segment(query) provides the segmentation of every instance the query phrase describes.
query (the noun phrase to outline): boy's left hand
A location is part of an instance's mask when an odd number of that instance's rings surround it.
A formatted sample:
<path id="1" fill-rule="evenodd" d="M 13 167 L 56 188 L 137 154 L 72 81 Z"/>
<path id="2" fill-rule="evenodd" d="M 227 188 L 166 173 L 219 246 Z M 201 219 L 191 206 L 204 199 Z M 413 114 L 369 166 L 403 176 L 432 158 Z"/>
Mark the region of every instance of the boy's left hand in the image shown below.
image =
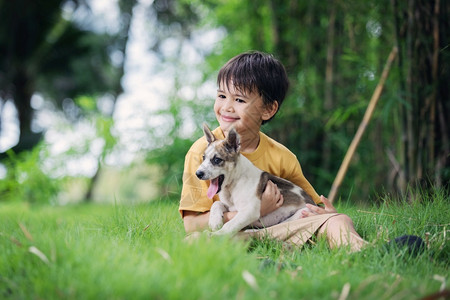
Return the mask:
<path id="1" fill-rule="evenodd" d="M 261 203 L 260 214 L 262 216 L 264 216 L 281 207 L 284 201 L 283 196 L 278 188 L 276 184 L 269 180 L 267 183 L 265 190 L 262 195 L 262 199 Z"/>
<path id="2" fill-rule="evenodd" d="M 306 204 L 307 208 L 311 211 L 302 211 L 302 218 L 303 218 L 315 215 L 330 213 L 337 213 L 336 209 L 327 198 L 322 195 L 321 194 L 320 198 L 325 207 L 315 206 L 310 204 Z"/>

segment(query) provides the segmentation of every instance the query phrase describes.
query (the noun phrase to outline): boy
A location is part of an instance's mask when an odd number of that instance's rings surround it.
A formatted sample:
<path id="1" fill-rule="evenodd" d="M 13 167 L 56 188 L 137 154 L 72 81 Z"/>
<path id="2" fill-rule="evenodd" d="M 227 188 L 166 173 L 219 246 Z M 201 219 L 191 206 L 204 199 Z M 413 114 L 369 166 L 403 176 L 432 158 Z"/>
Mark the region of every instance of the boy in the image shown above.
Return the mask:
<path id="1" fill-rule="evenodd" d="M 217 138 L 223 139 L 233 125 L 241 137 L 241 153 L 260 169 L 286 179 L 303 188 L 316 203 L 323 203 L 325 207 L 308 206 L 314 213 L 305 213 L 301 219 L 250 232 L 240 232 L 239 235 L 246 237 L 260 237 L 267 236 L 292 243 L 301 246 L 314 235 L 326 238 L 330 247 L 349 246 L 351 251 L 358 251 L 367 243 L 357 234 L 350 217 L 338 213 L 326 198 L 318 195 L 303 175 L 300 165 L 295 155 L 282 145 L 260 132 L 261 125 L 271 120 L 281 107 L 288 88 L 288 79 L 283 65 L 271 55 L 259 52 L 247 52 L 234 57 L 223 66 L 218 75 L 218 91 L 214 106 L 214 111 L 220 126 L 212 132 Z M 194 143 L 186 156 L 182 192 L 179 209 L 183 219 L 186 233 L 208 229 L 209 210 L 213 202 L 220 200 L 216 194 L 211 201 L 207 196 L 208 182 L 197 179 L 195 172 L 202 161 L 203 153 L 207 146 L 206 139 L 202 137 Z M 266 215 L 282 205 L 283 198 L 275 184 L 269 181 L 263 194 L 261 206 L 261 216 Z M 232 219 L 237 212 L 229 212 L 224 215 L 224 223 Z"/>

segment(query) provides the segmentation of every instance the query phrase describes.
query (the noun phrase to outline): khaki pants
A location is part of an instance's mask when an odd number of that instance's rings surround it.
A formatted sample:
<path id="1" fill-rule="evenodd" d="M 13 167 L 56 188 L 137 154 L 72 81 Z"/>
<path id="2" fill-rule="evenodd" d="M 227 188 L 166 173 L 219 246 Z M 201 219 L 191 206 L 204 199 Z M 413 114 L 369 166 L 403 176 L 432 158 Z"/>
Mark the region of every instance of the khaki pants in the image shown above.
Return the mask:
<path id="1" fill-rule="evenodd" d="M 236 237 L 246 239 L 251 237 L 264 238 L 271 238 L 291 243 L 297 246 L 301 246 L 311 239 L 311 238 L 328 219 L 340 214 L 336 213 L 324 214 L 312 216 L 305 218 L 283 223 L 262 229 L 251 229 L 239 232 Z"/>
<path id="2" fill-rule="evenodd" d="M 330 213 L 311 216 L 261 229 L 250 229 L 236 233 L 236 238 L 246 240 L 250 238 L 270 238 L 289 243 L 301 247 L 311 239 L 315 234 L 319 237 L 325 237 L 331 249 L 332 248 L 344 246 L 348 246 L 350 252 L 360 251 L 368 242 L 364 241 L 355 230 L 351 219 L 347 215 L 338 213 Z M 191 241 L 201 235 L 200 231 L 187 236 L 186 240 Z"/>
<path id="3" fill-rule="evenodd" d="M 240 238 L 246 239 L 251 237 L 262 238 L 271 238 L 290 243 L 300 247 L 310 240 L 315 234 L 319 237 L 324 236 L 328 242 L 329 246 L 332 248 L 343 246 L 350 246 L 350 252 L 358 251 L 367 244 L 359 235 L 355 230 L 352 221 L 347 215 L 335 213 L 311 216 L 306 218 L 279 224 L 262 229 L 251 229 L 240 232 L 236 235 Z"/>

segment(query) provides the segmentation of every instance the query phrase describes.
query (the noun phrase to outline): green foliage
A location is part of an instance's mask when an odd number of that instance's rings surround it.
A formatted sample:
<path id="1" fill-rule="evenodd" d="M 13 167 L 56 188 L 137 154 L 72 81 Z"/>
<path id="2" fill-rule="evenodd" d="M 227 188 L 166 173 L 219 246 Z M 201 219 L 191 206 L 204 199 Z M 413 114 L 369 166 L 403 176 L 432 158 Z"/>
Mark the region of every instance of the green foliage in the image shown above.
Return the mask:
<path id="1" fill-rule="evenodd" d="M 76 97 L 74 102 L 76 103 L 78 107 L 87 112 L 95 112 L 97 107 L 96 108 L 96 103 L 95 98 L 84 95 L 83 96 Z"/>
<path id="2" fill-rule="evenodd" d="M 186 139 L 179 137 L 174 137 L 170 143 L 164 146 L 149 152 L 147 156 L 147 163 L 158 166 L 158 171 L 156 172 L 159 177 L 158 183 L 159 183 L 161 190 L 161 196 L 165 197 L 169 195 L 181 195 L 182 180 L 184 165 L 184 159 L 186 154 L 193 142 L 192 139 Z"/>
<path id="3" fill-rule="evenodd" d="M 5 168 L 6 172 L 5 178 L 0 181 L 0 200 L 5 201 L 22 201 L 28 203 L 53 204 L 61 202 L 61 197 L 75 179 L 68 177 L 73 174 L 74 170 L 69 168 L 75 162 L 93 158 L 97 160 L 97 168 L 104 163 L 107 156 L 113 152 L 117 144 L 118 139 L 113 133 L 114 121 L 112 117 L 99 113 L 96 105 L 97 98 L 89 96 L 84 96 L 75 99 L 76 104 L 83 108 L 84 118 L 74 124 L 64 119 L 62 124 L 54 125 L 60 127 L 60 137 L 72 136 L 64 140 L 68 149 L 61 153 L 54 149 L 50 143 L 42 142 L 31 151 L 24 151 L 17 154 L 10 149 L 7 153 L 7 157 L 1 161 Z M 78 124 L 82 124 L 82 136 L 78 136 L 74 139 Z M 86 170 L 77 169 L 79 173 Z"/>
<path id="4" fill-rule="evenodd" d="M 58 109 L 63 109 L 68 118 L 78 119 L 82 114 L 73 114 L 73 110 L 68 111 L 64 110 L 64 103 L 82 94 L 103 94 L 108 93 L 115 96 L 121 91 L 120 80 L 123 74 L 122 65 L 112 63 L 110 56 L 112 52 L 124 52 L 125 45 L 120 44 L 124 40 L 120 32 L 116 34 L 103 34 L 96 32 L 86 24 L 93 18 L 89 8 L 89 3 L 82 1 L 49 0 L 44 3 L 33 2 L 19 0 L 17 1 L 0 1 L 0 16 L 4 23 L 0 30 L 0 105 L 7 101 L 12 101 L 18 112 L 18 121 L 20 128 L 20 135 L 18 145 L 13 148 L 17 152 L 29 150 L 41 140 L 42 136 L 31 131 L 34 109 L 31 105 L 31 97 L 36 93 L 43 95 L 47 101 L 52 101 Z M 126 33 L 128 32 L 127 22 L 120 22 Z M 76 22 L 76 15 L 82 16 L 84 20 Z M 74 11 L 72 16 L 65 4 L 70 6 Z"/>
<path id="5" fill-rule="evenodd" d="M 47 155 L 45 148 L 41 146 L 37 146 L 32 151 L 16 154 L 8 150 L 8 158 L 3 161 L 7 171 L 5 177 L 0 182 L 0 202 L 19 201 L 35 204 L 46 204 L 54 202 L 61 188 L 61 181 L 53 178 L 43 172 L 41 162 Z"/>
<path id="6" fill-rule="evenodd" d="M 111 63 L 107 49 L 113 50 L 116 46 L 114 42 L 117 37 L 110 35 L 94 33 L 86 30 L 79 29 L 80 25 L 69 23 L 65 29 L 64 34 L 52 46 L 46 55 L 45 60 L 41 61 L 37 67 L 41 72 L 36 79 L 36 90 L 45 95 L 48 100 L 52 100 L 60 108 L 64 98 L 74 98 L 84 94 L 115 93 L 120 82 L 120 70 Z"/>
<path id="7" fill-rule="evenodd" d="M 357 1 L 335 2 L 261 1 L 194 1 L 202 15 L 202 26 L 225 29 L 226 34 L 206 60 L 208 76 L 214 80 L 218 70 L 227 60 L 239 53 L 250 50 L 257 50 L 272 53 L 285 64 L 291 83 L 290 92 L 278 115 L 263 130 L 294 152 L 299 158 L 306 176 L 319 193 L 327 193 L 373 94 L 387 57 L 393 46 L 399 43 L 405 47 L 421 45 L 409 50 L 411 55 L 417 55 L 423 49 L 430 49 L 420 57 L 425 61 L 431 57 L 432 40 L 430 31 L 431 25 L 425 25 L 431 19 L 429 3 L 421 3 L 408 8 L 402 3 L 384 0 L 364 2 Z M 432 97 L 431 92 L 439 83 L 424 83 L 432 77 L 428 73 L 433 62 L 424 62 L 419 66 L 406 70 L 418 60 L 401 51 L 398 59 L 393 66 L 376 111 L 363 138 L 340 190 L 341 195 L 347 195 L 354 190 L 351 200 L 357 201 L 362 197 L 367 199 L 374 191 L 382 189 L 403 190 L 409 179 L 416 177 L 436 177 L 436 182 L 446 182 L 449 168 L 445 145 L 446 137 L 445 116 L 439 125 L 436 119 L 418 125 L 417 116 L 432 116 L 440 110 L 427 113 Z M 410 79 L 419 78 L 419 82 L 411 88 L 419 89 L 424 96 L 418 100 L 405 91 L 406 71 Z M 423 16 L 424 22 L 413 23 L 408 29 L 395 27 L 398 18 L 405 23 L 408 15 Z M 428 152 L 428 162 L 415 171 L 416 159 L 405 157 L 406 149 L 410 149 L 410 156 L 416 152 L 423 159 Z M 447 87 L 441 88 L 441 94 L 436 101 L 443 111 L 449 111 L 446 103 Z M 444 65 L 448 65 L 447 52 L 438 51 Z M 442 32 L 448 32 L 448 23 L 440 20 L 439 27 Z M 416 143 L 419 133 L 427 149 Z M 441 4 L 440 11 L 448 11 L 448 5 Z M 444 50 L 448 42 L 438 39 Z M 414 111 L 414 106 L 410 102 L 418 103 L 418 110 Z M 442 70 L 442 76 L 446 77 L 448 72 Z M 410 119 L 406 125 L 405 113 Z M 428 169 L 426 176 L 420 170 Z M 427 30 L 428 34 L 419 35 Z M 437 140 L 431 141 L 430 135 Z"/>
<path id="8" fill-rule="evenodd" d="M 117 143 L 117 137 L 113 133 L 114 120 L 113 120 L 112 116 L 103 114 L 98 111 L 97 102 L 97 97 L 87 96 L 86 95 L 75 98 L 75 103 L 83 110 L 85 114 L 85 118 L 90 122 L 95 129 L 96 133 L 94 138 L 98 138 L 102 139 L 104 143 L 100 157 L 100 162 L 103 162 L 106 156 L 112 152 Z M 88 145 L 92 141 L 87 141 Z"/>
<path id="9" fill-rule="evenodd" d="M 449 264 L 448 233 L 445 226 L 448 221 L 449 205 L 449 191 L 439 190 L 428 197 L 418 192 L 423 201 L 412 205 L 402 204 L 386 197 L 382 206 L 355 207 L 347 204 L 338 208 L 353 218 L 356 228 L 371 244 L 360 253 L 347 254 L 346 249 L 329 250 L 325 241 L 299 249 L 273 240 L 244 242 L 226 238 L 208 238 L 203 234 L 197 239 L 185 240 L 183 227 L 175 201 L 158 201 L 136 206 L 106 206 L 92 205 L 56 207 L 0 203 L 0 294 L 2 298 L 25 299 L 35 298 L 56 299 L 123 299 L 127 298 L 138 299 L 257 299 L 337 299 L 348 288 L 348 299 L 401 299 L 422 298 L 450 284 L 448 273 Z M 417 234 L 427 239 L 428 249 L 419 257 L 411 257 L 401 249 L 390 252 L 383 251 L 385 242 L 402 234 Z"/>
<path id="10" fill-rule="evenodd" d="M 159 137 L 156 131 L 152 132 L 151 137 L 155 148 L 148 152 L 146 156 L 147 163 L 158 166 L 159 183 L 161 190 L 161 196 L 176 195 L 180 195 L 182 186 L 182 179 L 184 167 L 184 162 L 185 156 L 195 139 L 195 135 L 188 137 L 184 137 L 183 133 L 183 127 L 188 125 L 186 116 L 183 114 L 194 104 L 173 95 L 169 100 L 169 108 L 158 111 L 158 115 L 162 116 L 171 121 L 173 124 L 168 132 Z M 194 116 L 197 122 L 202 120 Z M 198 132 L 201 126 L 196 125 Z"/>
<path id="11" fill-rule="evenodd" d="M 301 162 L 305 175 L 320 194 L 326 194 L 360 122 L 379 78 L 386 58 L 393 45 L 398 44 L 400 48 L 398 60 L 392 70 L 373 118 L 362 140 L 341 188 L 341 195 L 349 200 L 368 201 L 373 193 L 381 189 L 400 190 L 409 183 L 405 174 L 414 169 L 417 177 L 436 176 L 445 184 L 450 175 L 446 124 L 449 107 L 446 101 L 448 92 L 448 22 L 443 18 L 437 19 L 441 35 L 436 50 L 430 29 L 435 27 L 428 20 L 433 11 L 427 1 L 409 5 L 396 1 L 335 1 L 331 3 L 316 1 L 269 1 L 155 0 L 149 7 L 149 23 L 155 30 L 149 30 L 151 48 L 161 61 L 159 69 L 174 78 L 173 93 L 168 97 L 169 107 L 160 113 L 167 125 L 150 129 L 151 149 L 145 155 L 148 163 L 158 166 L 162 195 L 178 194 L 180 190 L 184 156 L 190 145 L 200 134 L 201 123 L 206 122 L 213 126 L 212 95 L 204 99 L 199 96 L 205 82 L 215 80 L 218 69 L 234 55 L 251 49 L 272 53 L 286 65 L 291 84 L 290 93 L 277 116 L 263 130 L 293 151 Z M 0 1 L 0 15 L 5 24 L 0 30 L 0 102 L 13 100 L 19 111 L 22 135 L 35 138 L 20 138 L 21 149 L 29 148 L 42 136 L 31 132 L 33 109 L 29 103 L 33 93 L 38 92 L 61 107 L 69 120 L 87 122 L 95 131 L 95 137 L 105 141 L 98 160 L 100 165 L 117 145 L 112 117 L 101 114 L 96 105 L 97 95 L 107 93 L 113 99 L 122 92 L 120 80 L 123 75 L 123 61 L 112 64 L 110 54 L 125 54 L 129 27 L 135 1 L 119 1 L 120 24 L 117 34 L 103 34 L 89 30 L 91 19 L 87 2 L 72 1 L 75 16 L 85 8 L 85 14 L 76 21 L 61 11 L 65 1 L 27 2 L 19 1 Z M 195 45 L 196 38 L 211 29 L 216 29 L 224 38 L 214 45 L 212 52 Z M 63 159 L 91 154 L 91 139 L 69 150 Z M 7 179 L 1 186 L 20 186 L 13 171 L 20 162 L 9 163 Z M 203 56 L 199 66 L 188 65 L 190 46 Z M 195 90 L 194 99 L 183 99 L 184 86 Z M 430 73 L 434 51 L 439 55 L 437 70 Z M 440 12 L 448 11 L 448 3 L 441 1 Z M 174 45 L 170 51 L 164 52 L 167 39 Z M 29 186 L 38 185 L 40 178 L 36 175 Z M 187 73 L 193 69 L 202 71 L 198 73 Z M 418 16 L 413 20 L 407 20 L 408 16 Z M 33 141 L 24 146 L 25 140 Z"/>

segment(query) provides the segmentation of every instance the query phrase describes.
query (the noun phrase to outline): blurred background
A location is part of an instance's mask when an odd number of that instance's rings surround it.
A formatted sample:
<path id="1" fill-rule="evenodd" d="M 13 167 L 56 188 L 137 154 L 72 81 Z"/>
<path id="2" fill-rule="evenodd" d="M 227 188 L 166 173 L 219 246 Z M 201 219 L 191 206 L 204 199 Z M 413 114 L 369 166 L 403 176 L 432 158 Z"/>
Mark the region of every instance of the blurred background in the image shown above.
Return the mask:
<path id="1" fill-rule="evenodd" d="M 201 123 L 206 122 L 212 127 L 217 126 L 212 108 L 216 93 L 216 75 L 221 66 L 233 56 L 248 50 L 257 50 L 272 53 L 285 64 L 291 83 L 289 94 L 280 112 L 273 121 L 263 127 L 263 131 L 290 148 L 298 157 L 306 176 L 319 193 L 327 195 L 340 165 L 362 119 L 391 49 L 396 45 L 399 50 L 372 119 L 353 158 L 338 195 L 345 201 L 369 203 L 386 194 L 405 194 L 410 187 L 448 186 L 450 175 L 449 149 L 450 1 L 388 0 L 347 1 L 245 0 L 78 0 L 0 0 L 0 201 L 25 201 L 31 203 L 63 204 L 85 202 L 110 203 L 136 203 L 162 199 L 178 201 L 181 189 L 184 157 L 192 142 L 201 136 Z"/>

